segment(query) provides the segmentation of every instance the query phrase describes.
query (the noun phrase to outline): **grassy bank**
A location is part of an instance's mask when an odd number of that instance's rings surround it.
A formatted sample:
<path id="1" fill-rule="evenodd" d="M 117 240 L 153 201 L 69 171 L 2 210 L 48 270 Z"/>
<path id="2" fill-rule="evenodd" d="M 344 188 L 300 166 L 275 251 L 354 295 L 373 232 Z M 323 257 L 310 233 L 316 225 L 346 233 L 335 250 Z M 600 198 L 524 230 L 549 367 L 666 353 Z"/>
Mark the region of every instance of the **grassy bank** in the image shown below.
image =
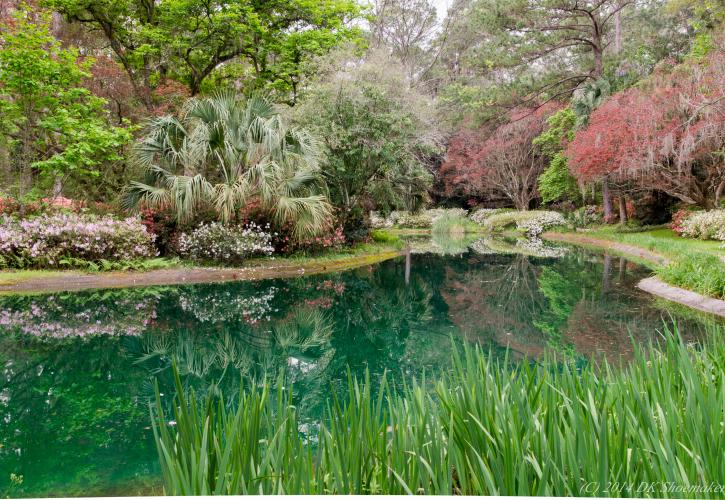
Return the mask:
<path id="1" fill-rule="evenodd" d="M 657 276 L 665 282 L 709 296 L 725 300 L 725 261 L 722 260 L 725 255 L 725 250 L 722 246 L 722 242 L 683 238 L 669 229 L 663 228 L 640 232 L 622 232 L 613 227 L 604 227 L 583 233 L 587 236 L 638 247 L 660 255 L 669 261 L 665 264 L 648 263 L 655 271 Z"/>
<path id="2" fill-rule="evenodd" d="M 722 242 L 679 237 L 675 232 L 668 228 L 661 228 L 638 232 L 620 232 L 616 226 L 600 227 L 586 233 L 590 235 L 637 246 L 656 252 L 672 260 L 676 260 L 684 255 L 693 253 L 710 255 L 718 257 L 725 257 L 725 248 L 722 248 Z"/>
<path id="3" fill-rule="evenodd" d="M 235 280 L 287 277 L 301 274 L 343 270 L 377 262 L 397 256 L 405 244 L 397 239 L 390 241 L 374 241 L 323 253 L 319 255 L 296 255 L 285 257 L 269 257 L 249 259 L 242 267 L 203 266 L 193 262 L 177 260 L 165 260 L 165 264 L 140 270 L 90 272 L 82 270 L 12 270 L 0 271 L 0 293 L 42 293 L 55 291 L 100 288 L 181 284 Z"/>
<path id="4" fill-rule="evenodd" d="M 393 391 L 384 382 L 379 395 L 372 396 L 369 383 L 349 382 L 349 396 L 343 401 L 332 398 L 318 428 L 315 423 L 303 426 L 291 393 L 265 385 L 251 386 L 229 406 L 220 398 L 197 402 L 193 394 L 185 393 L 178 378 L 174 415 L 164 414 L 161 401 L 156 401 L 154 424 L 166 495 L 207 494 L 281 493 L 308 494 L 336 493 L 596 496 L 719 497 L 723 493 L 696 489 L 725 478 L 723 411 L 725 404 L 725 347 L 722 329 L 715 329 L 710 340 L 698 349 L 684 345 L 675 332 L 661 348 L 649 347 L 637 352 L 634 362 L 624 369 L 590 365 L 584 368 L 547 361 L 541 364 L 510 365 L 492 360 L 479 351 L 470 350 L 453 358 L 451 372 L 435 382 L 435 397 L 428 394 L 430 384 L 409 381 L 403 390 Z M 626 491 L 608 489 L 613 483 L 629 487 Z M 302 437 L 300 428 L 318 429 Z"/>

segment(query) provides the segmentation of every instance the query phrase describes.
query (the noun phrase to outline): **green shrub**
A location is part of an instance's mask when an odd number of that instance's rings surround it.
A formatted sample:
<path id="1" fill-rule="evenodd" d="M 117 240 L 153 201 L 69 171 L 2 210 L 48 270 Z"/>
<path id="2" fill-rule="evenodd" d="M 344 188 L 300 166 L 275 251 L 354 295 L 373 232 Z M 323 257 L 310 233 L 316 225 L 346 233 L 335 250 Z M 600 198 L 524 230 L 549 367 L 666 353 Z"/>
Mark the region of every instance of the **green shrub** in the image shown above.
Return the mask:
<path id="1" fill-rule="evenodd" d="M 570 213 L 567 217 L 569 223 L 575 227 L 586 227 L 591 225 L 600 224 L 603 222 L 603 216 L 596 205 L 588 205 L 579 208 Z"/>
<path id="2" fill-rule="evenodd" d="M 380 243 L 395 243 L 401 239 L 396 235 L 380 229 L 376 229 L 371 231 L 371 236 L 374 241 Z"/>
<path id="3" fill-rule="evenodd" d="M 722 480 L 725 433 L 722 422 L 725 399 L 725 346 L 722 327 L 714 327 L 711 338 L 698 349 L 684 345 L 675 329 L 662 347 L 635 348 L 635 358 L 627 368 L 554 362 L 509 364 L 508 360 L 496 361 L 475 348 L 453 356 L 451 372 L 435 381 L 435 398 L 429 395 L 430 382 L 411 381 L 395 392 L 382 377 L 377 396 L 371 394 L 371 384 L 350 379 L 345 400 L 332 395 L 320 424 L 304 425 L 290 392 L 264 384 L 248 387 L 231 407 L 216 395 L 198 403 L 193 392 L 188 396 L 176 374 L 177 394 L 172 405 L 173 415 L 166 414 L 160 396 L 156 401 L 153 423 L 166 495 L 235 494 L 440 494 L 493 495 L 713 497 L 696 489 L 687 492 L 662 490 L 663 480 L 673 485 L 698 487 Z M 623 492 L 606 489 L 614 483 L 633 488 Z M 660 485 L 655 491 L 636 490 L 647 483 Z"/>

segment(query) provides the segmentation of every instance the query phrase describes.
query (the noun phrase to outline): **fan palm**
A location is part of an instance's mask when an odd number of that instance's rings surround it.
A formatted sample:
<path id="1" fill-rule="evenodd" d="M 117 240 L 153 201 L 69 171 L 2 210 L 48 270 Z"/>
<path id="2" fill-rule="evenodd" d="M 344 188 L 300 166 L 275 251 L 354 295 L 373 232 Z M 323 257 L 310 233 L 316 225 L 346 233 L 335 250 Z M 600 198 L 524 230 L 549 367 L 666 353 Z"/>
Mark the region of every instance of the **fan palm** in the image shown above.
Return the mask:
<path id="1" fill-rule="evenodd" d="M 318 175 L 319 143 L 304 130 L 287 126 L 275 107 L 267 98 L 257 95 L 244 100 L 229 92 L 221 92 L 207 98 L 193 98 L 187 101 L 179 117 L 167 116 L 156 118 L 150 124 L 147 135 L 134 147 L 133 159 L 148 174 L 144 182 L 133 181 L 124 194 L 124 205 L 130 209 L 143 205 L 154 207 L 170 207 L 180 222 L 189 221 L 201 207 L 212 207 L 224 224 L 233 221 L 242 207 L 254 199 L 270 213 L 278 225 L 291 224 L 297 238 L 319 233 L 330 221 L 331 207 L 323 193 L 324 185 Z"/>

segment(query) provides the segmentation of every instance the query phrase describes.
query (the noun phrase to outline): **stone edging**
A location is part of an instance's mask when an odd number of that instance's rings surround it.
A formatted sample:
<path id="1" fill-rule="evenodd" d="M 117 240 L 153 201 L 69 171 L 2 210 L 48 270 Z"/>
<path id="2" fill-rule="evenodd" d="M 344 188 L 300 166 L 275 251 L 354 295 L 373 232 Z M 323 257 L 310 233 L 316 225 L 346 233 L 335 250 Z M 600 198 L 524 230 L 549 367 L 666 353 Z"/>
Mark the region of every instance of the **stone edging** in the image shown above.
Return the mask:
<path id="1" fill-rule="evenodd" d="M 668 284 L 655 277 L 642 279 L 636 286 L 649 293 L 703 312 L 725 317 L 725 301 L 710 297 Z M 584 246 L 592 246 L 607 249 L 630 256 L 642 259 L 654 265 L 666 265 L 670 262 L 663 255 L 635 246 L 574 233 L 566 233 L 546 232 L 541 236 L 548 240 L 569 243 Z"/>
<path id="2" fill-rule="evenodd" d="M 697 293 L 667 284 L 655 277 L 642 279 L 637 285 L 637 287 L 649 293 L 653 294 L 671 301 L 679 303 L 698 310 L 720 316 L 725 318 L 725 301 L 707 297 Z"/>

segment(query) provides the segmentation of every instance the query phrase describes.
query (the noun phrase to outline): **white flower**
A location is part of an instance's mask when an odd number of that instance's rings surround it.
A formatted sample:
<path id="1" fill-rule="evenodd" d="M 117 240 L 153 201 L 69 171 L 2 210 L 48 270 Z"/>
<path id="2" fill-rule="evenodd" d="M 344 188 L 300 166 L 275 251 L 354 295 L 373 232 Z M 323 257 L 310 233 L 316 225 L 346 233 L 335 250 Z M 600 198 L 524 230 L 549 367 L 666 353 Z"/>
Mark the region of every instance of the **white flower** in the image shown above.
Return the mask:
<path id="1" fill-rule="evenodd" d="M 719 210 L 715 210 L 696 212 L 685 219 L 682 223 L 682 236 L 692 238 L 709 239 L 721 241 L 725 241 L 725 208 Z"/>

